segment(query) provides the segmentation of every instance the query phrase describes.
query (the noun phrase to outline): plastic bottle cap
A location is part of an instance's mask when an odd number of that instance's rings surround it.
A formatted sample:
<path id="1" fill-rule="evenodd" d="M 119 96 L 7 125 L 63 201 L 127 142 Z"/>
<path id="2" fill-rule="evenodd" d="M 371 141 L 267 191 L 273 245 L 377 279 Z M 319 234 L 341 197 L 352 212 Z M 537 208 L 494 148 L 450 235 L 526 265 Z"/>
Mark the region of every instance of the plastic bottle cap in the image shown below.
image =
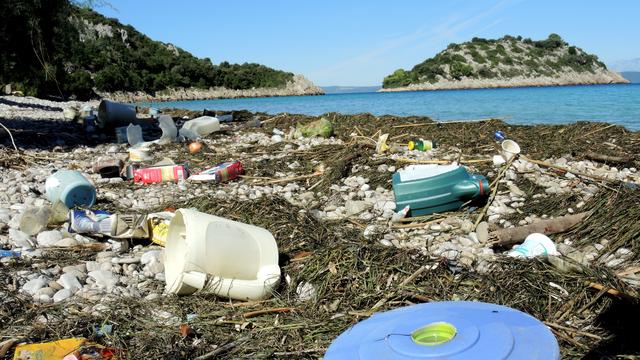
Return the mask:
<path id="1" fill-rule="evenodd" d="M 408 149 L 411 150 L 413 150 L 415 147 L 415 143 L 413 141 L 409 141 L 408 145 Z"/>
<path id="2" fill-rule="evenodd" d="M 442 344 L 452 340 L 455 336 L 457 332 L 456 328 L 452 324 L 445 322 L 436 322 L 427 325 L 414 331 L 411 335 L 412 339 L 416 344 L 426 346 L 433 346 Z"/>

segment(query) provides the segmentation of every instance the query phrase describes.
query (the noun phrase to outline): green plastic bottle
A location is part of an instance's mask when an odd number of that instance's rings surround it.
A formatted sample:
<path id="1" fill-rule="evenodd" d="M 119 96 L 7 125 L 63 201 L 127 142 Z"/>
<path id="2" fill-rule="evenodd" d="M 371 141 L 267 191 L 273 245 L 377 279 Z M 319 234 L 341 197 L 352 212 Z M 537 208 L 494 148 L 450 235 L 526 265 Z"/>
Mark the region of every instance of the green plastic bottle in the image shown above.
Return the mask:
<path id="1" fill-rule="evenodd" d="M 418 139 L 420 140 L 410 141 L 408 144 L 408 150 L 428 151 L 436 147 L 438 145 L 434 142 L 429 140 Z"/>

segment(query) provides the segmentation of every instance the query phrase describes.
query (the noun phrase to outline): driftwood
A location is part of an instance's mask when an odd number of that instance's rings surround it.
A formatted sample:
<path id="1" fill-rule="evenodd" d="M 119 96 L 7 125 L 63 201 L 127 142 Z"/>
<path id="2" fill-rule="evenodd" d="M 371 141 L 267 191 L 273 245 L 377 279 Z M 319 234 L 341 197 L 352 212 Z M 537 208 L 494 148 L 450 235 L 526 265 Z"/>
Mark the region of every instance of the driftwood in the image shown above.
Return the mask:
<path id="1" fill-rule="evenodd" d="M 630 156 L 612 156 L 600 154 L 592 152 L 587 152 L 585 155 L 586 158 L 591 160 L 604 162 L 617 163 L 628 163 L 632 161 L 634 157 Z"/>
<path id="2" fill-rule="evenodd" d="M 492 244 L 494 246 L 510 246 L 522 242 L 526 237 L 532 233 L 541 233 L 547 235 L 564 232 L 567 231 L 580 222 L 586 217 L 588 213 L 584 212 L 582 213 L 574 214 L 552 219 L 538 221 L 534 223 L 520 227 L 501 229 L 490 233 L 489 238 L 494 240 Z"/>
<path id="3" fill-rule="evenodd" d="M 635 297 L 625 293 L 616 289 L 607 287 L 599 283 L 590 282 L 589 281 L 588 286 L 594 289 L 599 290 L 606 293 L 631 302 L 634 303 L 638 302 L 638 298 Z"/>
<path id="4" fill-rule="evenodd" d="M 17 338 L 12 338 L 7 340 L 0 343 L 0 357 L 4 357 L 9 350 L 21 340 Z"/>

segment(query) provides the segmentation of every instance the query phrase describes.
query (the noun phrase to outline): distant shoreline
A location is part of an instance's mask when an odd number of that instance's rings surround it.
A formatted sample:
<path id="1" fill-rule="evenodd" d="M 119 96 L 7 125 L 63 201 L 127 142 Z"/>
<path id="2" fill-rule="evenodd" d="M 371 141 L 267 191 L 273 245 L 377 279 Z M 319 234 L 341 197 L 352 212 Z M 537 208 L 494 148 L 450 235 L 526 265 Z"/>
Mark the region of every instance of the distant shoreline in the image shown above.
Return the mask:
<path id="1" fill-rule="evenodd" d="M 128 92 L 98 93 L 101 97 L 120 102 L 134 103 L 145 102 L 162 102 L 200 100 L 269 97 L 293 96 L 325 95 L 324 91 L 307 79 L 300 75 L 294 75 L 293 80 L 287 83 L 285 87 L 277 88 L 257 88 L 241 90 L 224 88 L 220 87 L 207 89 L 189 88 L 182 88 L 168 89 L 160 91 L 153 95 L 143 92 Z"/>

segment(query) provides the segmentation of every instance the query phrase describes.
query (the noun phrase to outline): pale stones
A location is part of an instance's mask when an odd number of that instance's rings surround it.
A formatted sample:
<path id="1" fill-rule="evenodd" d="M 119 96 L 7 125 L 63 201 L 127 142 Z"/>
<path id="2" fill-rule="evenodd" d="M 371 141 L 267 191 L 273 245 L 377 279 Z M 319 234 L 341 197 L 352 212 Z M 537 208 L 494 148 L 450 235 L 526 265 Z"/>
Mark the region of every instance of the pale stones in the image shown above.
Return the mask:
<path id="1" fill-rule="evenodd" d="M 304 192 L 298 196 L 298 199 L 303 202 L 310 202 L 314 200 L 315 196 L 315 195 L 313 192 L 309 191 L 306 192 Z"/>
<path id="2" fill-rule="evenodd" d="M 375 235 L 376 233 L 377 235 L 380 231 L 379 229 L 380 227 L 376 225 L 369 225 L 364 229 L 363 236 L 366 238 L 368 238 Z"/>
<path id="3" fill-rule="evenodd" d="M 98 270 L 100 269 L 100 265 L 97 262 L 93 261 L 88 261 L 85 263 L 86 269 L 86 271 L 89 272 L 93 271 Z"/>
<path id="4" fill-rule="evenodd" d="M 50 297 L 51 297 L 55 294 L 56 290 L 50 287 L 44 287 L 40 289 L 36 292 L 36 294 L 37 296 L 42 295 L 46 295 Z"/>
<path id="5" fill-rule="evenodd" d="M 386 239 L 381 239 L 380 242 L 381 245 L 388 246 L 388 247 L 393 246 L 392 242 L 390 240 Z"/>
<path id="6" fill-rule="evenodd" d="M 520 189 L 514 184 L 510 184 L 508 187 L 510 192 L 515 195 L 521 197 L 526 197 L 526 193 Z"/>
<path id="7" fill-rule="evenodd" d="M 144 297 L 144 299 L 147 301 L 152 301 L 157 299 L 160 298 L 160 295 L 156 293 L 151 293 Z"/>
<path id="8" fill-rule="evenodd" d="M 60 290 L 53 295 L 53 299 L 54 303 L 60 302 L 65 300 L 69 298 L 73 295 L 73 293 L 70 289 L 66 289 L 66 288 Z"/>
<path id="9" fill-rule="evenodd" d="M 54 246 L 61 247 L 70 247 L 77 246 L 78 244 L 78 242 L 73 238 L 64 238 L 60 240 L 56 242 L 55 242 Z"/>
<path id="10" fill-rule="evenodd" d="M 9 231 L 9 240 L 14 247 L 18 248 L 22 248 L 31 249 L 32 246 L 29 235 L 19 230 L 11 228 Z"/>
<path id="11" fill-rule="evenodd" d="M 483 221 L 484 222 L 480 222 L 476 228 L 476 232 L 477 238 L 480 243 L 486 243 L 488 240 L 489 235 L 488 230 L 488 223 Z"/>
<path id="12" fill-rule="evenodd" d="M 350 216 L 355 215 L 363 212 L 371 208 L 372 204 L 366 201 L 350 200 L 345 203 L 346 216 Z"/>
<path id="13" fill-rule="evenodd" d="M 374 209 L 379 212 L 381 213 L 385 211 L 385 210 L 389 210 L 394 211 L 396 207 L 396 205 L 394 201 L 386 200 L 379 200 L 374 203 Z"/>
<path id="14" fill-rule="evenodd" d="M 49 231 L 44 231 L 38 234 L 37 237 L 37 242 L 39 246 L 43 246 L 47 247 L 51 246 L 55 246 L 58 241 L 62 240 L 63 237 L 61 232 L 57 230 L 51 230 Z"/>
<path id="15" fill-rule="evenodd" d="M 473 231 L 473 225 L 474 225 L 470 220 L 466 219 L 464 219 L 460 224 L 460 228 L 463 232 L 468 233 Z"/>
<path id="16" fill-rule="evenodd" d="M 45 286 L 48 282 L 46 278 L 43 275 L 39 277 L 28 281 L 22 286 L 22 290 L 30 295 L 36 295 L 39 290 Z"/>
<path id="17" fill-rule="evenodd" d="M 106 288 L 104 289 L 111 290 L 117 284 L 118 280 L 116 276 L 110 271 L 106 270 L 95 270 L 97 271 L 92 271 L 87 275 L 95 281 L 95 285 L 101 288 Z"/>
<path id="18" fill-rule="evenodd" d="M 74 293 L 81 289 L 82 287 L 81 283 L 79 281 L 76 277 L 76 276 L 70 273 L 65 273 L 60 276 L 60 277 L 57 282 L 65 289 L 66 289 Z"/>
<path id="19" fill-rule="evenodd" d="M 162 262 L 163 255 L 163 251 L 161 250 L 152 250 L 145 252 L 140 258 L 140 263 L 144 265 L 146 265 L 150 264 L 154 262 Z"/>
<path id="20" fill-rule="evenodd" d="M 63 288 L 57 281 L 52 280 L 48 282 L 48 286 L 54 290 L 59 290 Z"/>

